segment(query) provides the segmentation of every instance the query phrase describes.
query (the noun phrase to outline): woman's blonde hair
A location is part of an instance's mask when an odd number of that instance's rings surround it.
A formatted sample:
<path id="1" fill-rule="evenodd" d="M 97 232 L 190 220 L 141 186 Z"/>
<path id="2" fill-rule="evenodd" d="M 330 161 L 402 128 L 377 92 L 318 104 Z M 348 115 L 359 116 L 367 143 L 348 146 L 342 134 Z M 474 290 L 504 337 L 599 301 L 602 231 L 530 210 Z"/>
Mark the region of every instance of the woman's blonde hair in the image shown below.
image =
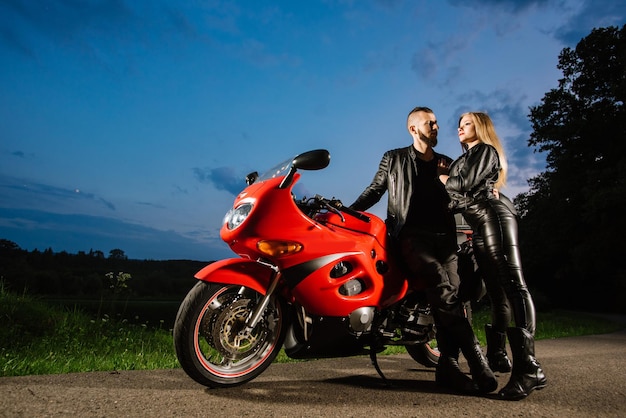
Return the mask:
<path id="1" fill-rule="evenodd" d="M 488 114 L 481 112 L 466 112 L 459 117 L 459 125 L 463 117 L 468 116 L 473 120 L 478 141 L 492 146 L 496 149 L 499 158 L 500 168 L 498 179 L 495 185 L 496 188 L 501 188 L 505 186 L 507 177 L 508 167 L 506 156 L 502 144 L 495 130 L 494 124 Z"/>

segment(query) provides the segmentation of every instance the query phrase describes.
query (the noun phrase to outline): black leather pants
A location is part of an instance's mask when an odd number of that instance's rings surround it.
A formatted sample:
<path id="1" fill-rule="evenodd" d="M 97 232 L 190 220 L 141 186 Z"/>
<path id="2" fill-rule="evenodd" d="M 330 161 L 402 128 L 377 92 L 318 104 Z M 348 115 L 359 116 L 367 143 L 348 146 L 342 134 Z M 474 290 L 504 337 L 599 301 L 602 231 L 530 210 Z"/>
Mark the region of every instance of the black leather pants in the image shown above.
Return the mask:
<path id="1" fill-rule="evenodd" d="M 516 327 L 526 329 L 534 336 L 536 326 L 534 305 L 523 276 L 518 241 L 517 221 L 514 213 L 503 203 L 494 199 L 469 206 L 462 214 L 473 229 L 473 245 L 477 261 L 485 282 L 487 293 L 491 301 L 493 329 L 499 332 L 505 332 L 509 324 L 512 312 Z"/>
<path id="2" fill-rule="evenodd" d="M 465 319 L 461 302 L 458 296 L 458 291 L 460 280 L 458 273 L 458 258 L 456 254 L 456 236 L 452 234 L 441 234 L 426 232 L 415 232 L 408 234 L 404 234 L 399 238 L 400 252 L 404 264 L 410 273 L 426 281 L 427 285 L 426 292 L 427 299 L 432 309 L 434 319 L 438 330 L 443 327 L 450 327 Z"/>

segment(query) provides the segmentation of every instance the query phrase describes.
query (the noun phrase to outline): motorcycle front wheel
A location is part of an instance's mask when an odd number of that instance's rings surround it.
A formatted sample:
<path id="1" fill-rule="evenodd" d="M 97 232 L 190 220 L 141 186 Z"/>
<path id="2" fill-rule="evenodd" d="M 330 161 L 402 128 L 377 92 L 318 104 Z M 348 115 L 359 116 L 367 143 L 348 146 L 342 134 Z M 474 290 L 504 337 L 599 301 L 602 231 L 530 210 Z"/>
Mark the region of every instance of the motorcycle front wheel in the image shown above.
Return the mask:
<path id="1" fill-rule="evenodd" d="M 261 294 L 251 289 L 238 285 L 224 285 L 199 281 L 190 291 L 179 308 L 173 330 L 174 344 L 178 360 L 185 372 L 198 383 L 210 387 L 230 387 L 246 383 L 261 374 L 272 362 L 281 349 L 286 333 L 286 305 L 283 299 L 272 297 L 260 320 L 254 329 L 246 331 L 246 322 L 262 298 Z"/>

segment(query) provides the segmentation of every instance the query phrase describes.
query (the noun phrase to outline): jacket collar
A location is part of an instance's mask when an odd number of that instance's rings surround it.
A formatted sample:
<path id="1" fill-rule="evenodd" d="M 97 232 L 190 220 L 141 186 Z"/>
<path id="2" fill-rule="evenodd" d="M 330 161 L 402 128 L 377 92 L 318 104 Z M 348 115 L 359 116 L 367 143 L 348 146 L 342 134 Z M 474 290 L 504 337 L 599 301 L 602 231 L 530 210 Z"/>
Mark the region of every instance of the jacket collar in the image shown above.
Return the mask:
<path id="1" fill-rule="evenodd" d="M 413 145 L 411 143 L 408 148 L 408 152 L 411 158 L 411 159 L 415 160 L 417 156 L 417 153 Z"/>
<path id="2" fill-rule="evenodd" d="M 408 153 L 412 160 L 414 161 L 418 158 L 417 153 L 417 152 L 415 148 L 412 144 L 407 147 L 408 149 Z M 438 154 L 433 148 L 433 159 L 437 159 L 442 158 L 442 155 Z"/>

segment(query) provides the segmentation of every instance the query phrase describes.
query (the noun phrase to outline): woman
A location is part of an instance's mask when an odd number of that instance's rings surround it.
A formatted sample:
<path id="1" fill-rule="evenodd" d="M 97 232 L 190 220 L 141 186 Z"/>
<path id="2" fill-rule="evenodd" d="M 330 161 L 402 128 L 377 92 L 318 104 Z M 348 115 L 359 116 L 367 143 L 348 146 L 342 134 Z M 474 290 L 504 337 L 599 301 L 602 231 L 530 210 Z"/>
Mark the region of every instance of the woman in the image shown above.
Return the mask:
<path id="1" fill-rule="evenodd" d="M 504 361 L 501 355 L 507 353 L 504 349 L 504 330 L 508 336 L 513 356 L 512 376 L 506 386 L 500 390 L 499 396 L 504 399 L 515 400 L 524 399 L 532 390 L 545 388 L 547 382 L 544 372 L 534 356 L 535 313 L 534 306 L 523 276 L 517 239 L 517 222 L 514 210 L 506 198 L 498 198 L 496 190 L 505 184 L 507 168 L 504 152 L 490 117 L 486 113 L 470 112 L 460 116 L 458 132 L 459 139 L 466 152 L 445 171 L 445 163 L 439 176 L 450 196 L 454 209 L 461 212 L 473 230 L 475 252 L 493 308 L 494 327 L 487 327 L 488 351 L 494 361 Z M 507 298 L 516 327 L 507 328 L 510 320 Z M 489 345 L 496 346 L 489 349 Z"/>

